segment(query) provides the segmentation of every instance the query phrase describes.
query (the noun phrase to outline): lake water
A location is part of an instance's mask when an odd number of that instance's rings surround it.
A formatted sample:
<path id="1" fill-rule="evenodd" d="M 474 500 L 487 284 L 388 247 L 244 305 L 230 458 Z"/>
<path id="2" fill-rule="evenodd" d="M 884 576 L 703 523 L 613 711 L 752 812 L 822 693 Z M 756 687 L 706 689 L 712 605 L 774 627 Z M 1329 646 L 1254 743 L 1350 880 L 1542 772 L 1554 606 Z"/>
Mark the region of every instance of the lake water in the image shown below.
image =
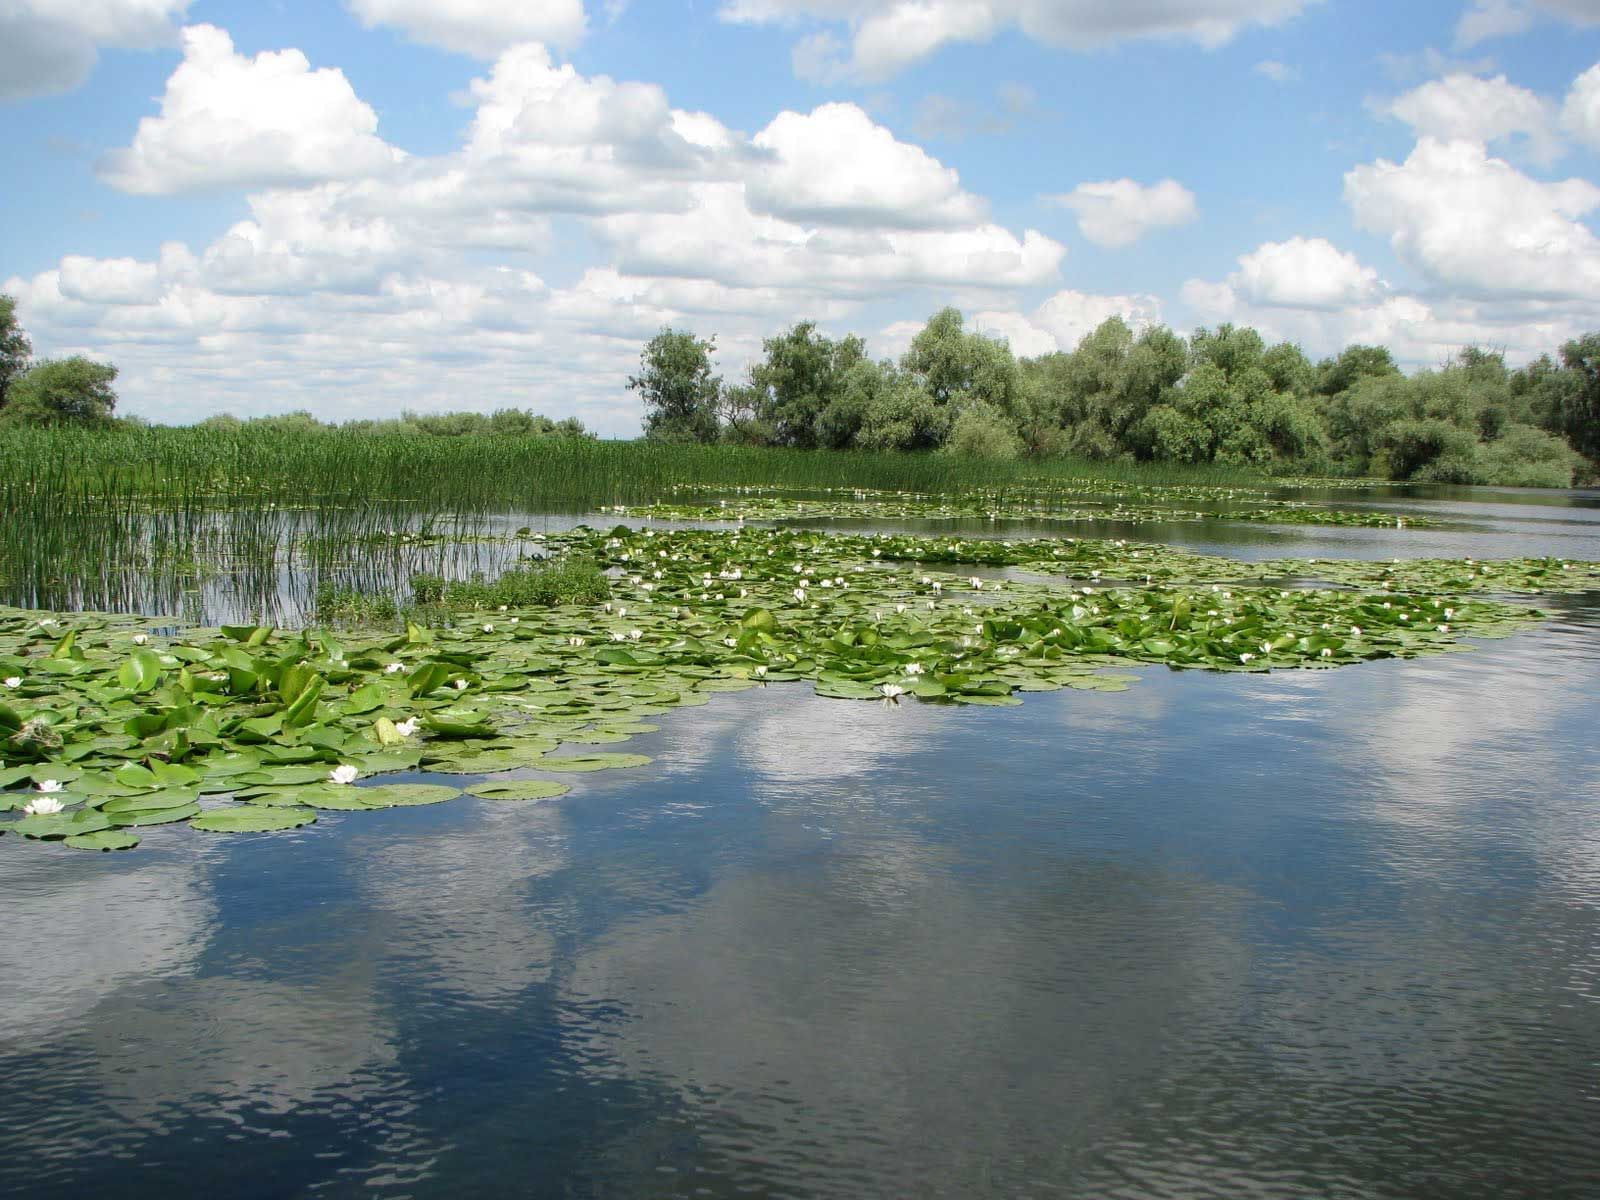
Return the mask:
<path id="1" fill-rule="evenodd" d="M 1017 709 L 892 708 L 816 698 L 802 684 L 716 697 L 627 745 L 657 758 L 649 768 L 575 777 L 572 794 L 538 806 L 475 801 L 322 818 L 297 833 L 229 838 L 155 827 L 134 853 L 97 856 L 0 837 L 0 1194 L 34 1197 L 306 1196 L 1595 1197 L 1600 1179 L 1600 594 L 1542 599 L 1551 621 L 1469 653 L 1316 672 L 1228 675 L 1146 669 L 1131 691 L 1035 694 Z M 1175 526 L 1185 543 L 1245 557 L 1552 553 L 1600 560 L 1600 507 L 1527 505 L 1488 496 L 1445 531 Z"/>

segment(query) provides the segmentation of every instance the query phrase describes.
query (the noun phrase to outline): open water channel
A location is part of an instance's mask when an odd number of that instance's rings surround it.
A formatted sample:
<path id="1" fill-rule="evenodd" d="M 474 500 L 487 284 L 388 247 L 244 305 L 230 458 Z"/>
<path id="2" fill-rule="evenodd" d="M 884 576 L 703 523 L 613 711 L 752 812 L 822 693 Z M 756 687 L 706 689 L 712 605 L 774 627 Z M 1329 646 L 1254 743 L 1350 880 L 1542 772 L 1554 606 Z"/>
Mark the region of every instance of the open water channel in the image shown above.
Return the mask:
<path id="1" fill-rule="evenodd" d="M 97 856 L 0 837 L 0 1194 L 33 1197 L 309 1196 L 1592 1197 L 1600 1193 L 1600 594 L 1542 598 L 1549 622 L 1468 653 L 1320 671 L 1241 675 L 1145 668 L 1131 691 L 1034 694 L 1014 710 L 879 705 L 816 698 L 803 683 L 716 697 L 627 746 L 656 757 L 648 768 L 578 777 L 569 796 L 534 806 L 475 801 L 323 818 L 296 833 L 221 838 L 156 827 L 134 853 Z M 1238 557 L 1600 555 L 1600 497 L 1417 502 L 1454 523 L 1436 531 L 1173 525 L 1169 538 Z"/>

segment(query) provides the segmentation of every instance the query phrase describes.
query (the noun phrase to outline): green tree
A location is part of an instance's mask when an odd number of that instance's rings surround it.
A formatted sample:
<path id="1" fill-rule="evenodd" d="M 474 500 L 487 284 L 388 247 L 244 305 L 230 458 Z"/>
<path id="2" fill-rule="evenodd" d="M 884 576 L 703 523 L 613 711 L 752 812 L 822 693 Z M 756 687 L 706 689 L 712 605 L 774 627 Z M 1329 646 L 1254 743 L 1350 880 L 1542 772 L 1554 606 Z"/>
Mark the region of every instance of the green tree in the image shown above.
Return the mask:
<path id="1" fill-rule="evenodd" d="M 104 425 L 111 422 L 117 397 L 111 385 L 118 373 L 115 366 L 77 356 L 66 359 L 46 360 L 35 365 L 11 384 L 6 405 L 0 412 L 0 423 L 40 426 L 85 426 Z"/>
<path id="2" fill-rule="evenodd" d="M 825 444 L 837 449 L 847 444 L 822 435 L 822 415 L 840 398 L 848 371 L 866 359 L 864 342 L 854 334 L 836 342 L 818 333 L 815 322 L 806 321 L 763 343 L 765 358 L 751 369 L 751 383 L 757 390 L 757 416 L 770 430 L 772 442 L 807 450 Z M 833 420 L 828 427 L 835 437 L 842 423 Z"/>
<path id="3" fill-rule="evenodd" d="M 644 427 L 646 437 L 652 440 L 707 443 L 718 440 L 718 402 L 721 392 L 721 380 L 712 372 L 711 355 L 715 348 L 715 339 L 701 340 L 689 332 L 665 328 L 641 350 L 640 373 L 629 378 L 627 387 L 640 393 L 645 407 Z"/>
<path id="4" fill-rule="evenodd" d="M 1015 460 L 1025 448 L 1010 419 L 998 407 L 987 401 L 980 400 L 969 403 L 956 416 L 944 445 L 945 452 L 966 456 L 1002 460 Z"/>
<path id="5" fill-rule="evenodd" d="M 1568 378 L 1552 390 L 1553 410 L 1550 414 L 1552 427 L 1566 436 L 1575 450 L 1591 459 L 1600 460 L 1600 332 L 1591 332 L 1562 346 L 1560 352 L 1561 361 Z"/>
<path id="6" fill-rule="evenodd" d="M 943 443 L 950 426 L 950 407 L 937 403 L 916 378 L 902 372 L 894 372 L 868 403 L 856 440 L 861 448 L 880 450 L 922 450 L 935 448 Z"/>
<path id="7" fill-rule="evenodd" d="M 5 407 L 11 386 L 27 369 L 32 351 L 31 342 L 17 321 L 15 313 L 16 300 L 8 295 L 0 294 L 0 409 Z"/>
<path id="8" fill-rule="evenodd" d="M 1270 378 L 1274 391 L 1293 396 L 1305 396 L 1311 394 L 1316 381 L 1316 369 L 1298 345 L 1284 341 L 1271 347 L 1262 355 L 1260 365 Z"/>
<path id="9" fill-rule="evenodd" d="M 1222 325 L 1214 332 L 1203 327 L 1195 329 L 1190 339 L 1190 356 L 1192 365 L 1212 364 L 1231 378 L 1250 368 L 1260 368 L 1266 350 L 1264 341 L 1255 329 L 1227 324 Z"/>
<path id="10" fill-rule="evenodd" d="M 1353 387 L 1363 378 L 1396 376 L 1400 374 L 1387 347 L 1353 344 L 1344 349 L 1336 358 L 1325 360 L 1318 365 L 1315 392 L 1325 396 L 1334 396 Z"/>
<path id="11" fill-rule="evenodd" d="M 847 448 L 858 444 L 860 433 L 873 406 L 896 379 L 898 372 L 891 361 L 876 362 L 863 358 L 844 372 L 833 399 L 817 418 L 816 427 L 819 444 L 831 448 Z"/>
<path id="12" fill-rule="evenodd" d="M 989 402 L 1008 414 L 1012 412 L 1018 376 L 1017 364 L 1006 341 L 964 331 L 961 311 L 952 307 L 935 314 L 913 340 L 901 362 L 902 369 L 914 376 L 937 405 L 961 407 L 966 400 Z"/>

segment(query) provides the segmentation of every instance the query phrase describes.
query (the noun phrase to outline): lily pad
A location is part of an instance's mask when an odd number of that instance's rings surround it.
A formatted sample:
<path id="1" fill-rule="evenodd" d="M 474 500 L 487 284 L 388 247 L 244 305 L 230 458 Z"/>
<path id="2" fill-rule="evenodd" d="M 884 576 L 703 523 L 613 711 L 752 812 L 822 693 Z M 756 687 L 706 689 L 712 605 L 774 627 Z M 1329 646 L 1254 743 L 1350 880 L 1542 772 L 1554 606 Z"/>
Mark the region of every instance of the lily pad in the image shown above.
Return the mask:
<path id="1" fill-rule="evenodd" d="M 269 808 L 253 806 L 212 809 L 194 818 L 190 823 L 192 828 L 221 833 L 254 833 L 282 831 L 300 827 L 315 822 L 317 818 L 315 810 L 308 807 L 288 808 Z"/>
<path id="2" fill-rule="evenodd" d="M 413 806 L 429 805 L 448 801 L 462 794 L 459 789 L 442 785 L 418 784 L 388 784 L 352 789 L 360 794 L 363 803 L 370 807 Z"/>
<path id="3" fill-rule="evenodd" d="M 179 807 L 106 814 L 110 822 L 117 827 L 146 827 L 177 823 L 199 815 L 202 810 L 198 804 L 190 804 Z"/>
<path id="4" fill-rule="evenodd" d="M 97 832 L 111 828 L 112 820 L 95 810 L 78 810 L 56 814 L 26 816 L 8 827 L 13 831 L 29 838 L 40 840 L 53 840 Z"/>
<path id="5" fill-rule="evenodd" d="M 66 838 L 64 844 L 75 849 L 102 851 L 128 850 L 138 846 L 141 840 L 139 836 L 119 829 L 107 829 L 98 831 L 74 835 Z"/>
<path id="6" fill-rule="evenodd" d="M 624 753 L 598 753 L 592 754 L 542 758 L 535 765 L 541 770 L 567 772 L 590 772 L 608 769 L 630 768 L 647 765 L 654 760 L 648 755 Z"/>
<path id="7" fill-rule="evenodd" d="M 503 801 L 533 801 L 553 798 L 570 792 L 570 785 L 544 780 L 515 780 L 511 781 L 487 781 L 469 786 L 466 790 L 467 794 L 482 798 Z"/>

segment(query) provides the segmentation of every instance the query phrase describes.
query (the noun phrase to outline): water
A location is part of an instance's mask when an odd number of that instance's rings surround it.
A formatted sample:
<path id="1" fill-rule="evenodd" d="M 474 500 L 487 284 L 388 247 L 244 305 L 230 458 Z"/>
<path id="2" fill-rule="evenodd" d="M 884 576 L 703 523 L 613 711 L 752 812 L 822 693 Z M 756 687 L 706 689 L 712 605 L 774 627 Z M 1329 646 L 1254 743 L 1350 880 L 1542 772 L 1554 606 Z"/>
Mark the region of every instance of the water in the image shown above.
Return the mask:
<path id="1" fill-rule="evenodd" d="M 263 838 L 213 838 L 157 827 L 132 854 L 91 855 L 0 838 L 7 928 L 0 949 L 0 1194 L 35 1197 L 302 1196 L 1594 1197 L 1600 1170 L 1600 594 L 1546 600 L 1550 623 L 1471 653 L 1318 672 L 1231 676 L 1149 669 L 1129 692 L 1031 695 L 1020 709 L 890 708 L 814 698 L 798 684 L 715 698 L 629 745 L 658 759 L 644 770 L 575 777 L 573 794 L 542 806 L 462 799 L 432 808 L 323 816 L 311 829 Z M 1542 554 L 1554 529 L 1488 516 L 1483 534 Z M 1355 532 L 1296 529 L 1281 536 L 1328 548 Z M 1415 545 L 1410 530 L 1370 552 L 1383 558 Z M 1559 522 L 1594 512 L 1518 509 Z"/>

